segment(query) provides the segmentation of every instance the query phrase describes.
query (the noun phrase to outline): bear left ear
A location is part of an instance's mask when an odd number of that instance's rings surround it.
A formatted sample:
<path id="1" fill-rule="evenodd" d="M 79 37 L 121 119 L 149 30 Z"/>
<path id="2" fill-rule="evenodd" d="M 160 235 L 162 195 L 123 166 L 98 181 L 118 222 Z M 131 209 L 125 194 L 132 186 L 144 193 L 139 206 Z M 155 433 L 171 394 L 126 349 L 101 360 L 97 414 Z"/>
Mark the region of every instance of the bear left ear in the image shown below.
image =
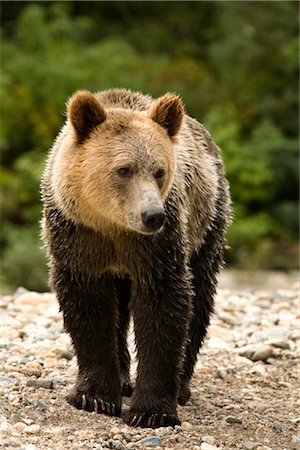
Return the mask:
<path id="1" fill-rule="evenodd" d="M 93 94 L 89 91 L 78 91 L 71 97 L 68 103 L 68 116 L 75 130 L 77 138 L 77 143 L 81 143 L 87 138 L 90 133 L 95 127 L 103 122 L 106 118 L 106 114 L 104 110 Z"/>
<path id="2" fill-rule="evenodd" d="M 175 136 L 178 132 L 182 123 L 184 112 L 184 106 L 181 100 L 178 96 L 174 94 L 169 93 L 159 98 L 158 98 L 152 106 L 149 113 L 150 118 L 166 129 L 167 133 L 171 138 Z"/>

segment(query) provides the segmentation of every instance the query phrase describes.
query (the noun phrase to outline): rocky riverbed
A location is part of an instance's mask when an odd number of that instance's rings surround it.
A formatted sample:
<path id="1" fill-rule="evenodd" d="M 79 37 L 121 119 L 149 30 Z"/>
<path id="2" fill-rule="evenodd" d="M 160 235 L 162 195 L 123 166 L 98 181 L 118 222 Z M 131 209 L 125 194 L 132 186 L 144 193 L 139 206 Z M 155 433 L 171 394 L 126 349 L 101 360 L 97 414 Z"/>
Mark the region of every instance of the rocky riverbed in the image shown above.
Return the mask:
<path id="1" fill-rule="evenodd" d="M 216 300 L 216 309 L 205 344 L 200 354 L 192 384 L 192 398 L 185 407 L 178 407 L 181 426 L 153 429 L 131 428 L 124 424 L 123 418 L 113 418 L 73 409 L 64 399 L 76 376 L 76 359 L 68 336 L 63 331 L 62 318 L 53 294 L 30 292 L 20 288 L 12 295 L 0 296 L 1 331 L 0 368 L 0 414 L 1 448 L 29 450 L 110 449 L 162 449 L 215 450 L 220 449 L 271 450 L 300 449 L 300 418 L 299 345 L 300 341 L 298 296 L 296 283 L 292 281 L 282 286 L 257 290 L 220 288 Z M 124 398 L 123 415 L 128 409 L 128 400 Z M 133 335 L 129 340 L 133 354 Z"/>

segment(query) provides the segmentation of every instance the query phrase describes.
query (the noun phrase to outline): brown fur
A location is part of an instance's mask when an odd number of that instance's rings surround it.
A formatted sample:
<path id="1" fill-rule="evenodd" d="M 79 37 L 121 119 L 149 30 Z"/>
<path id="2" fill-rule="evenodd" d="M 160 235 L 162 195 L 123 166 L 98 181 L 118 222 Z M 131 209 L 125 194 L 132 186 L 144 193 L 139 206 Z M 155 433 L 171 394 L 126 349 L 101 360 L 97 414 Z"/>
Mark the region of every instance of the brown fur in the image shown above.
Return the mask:
<path id="1" fill-rule="evenodd" d="M 129 356 L 126 343 L 126 336 L 130 312 L 134 320 L 138 360 L 138 372 L 127 422 L 134 426 L 159 426 L 179 423 L 176 411 L 176 403 L 184 404 L 190 396 L 189 383 L 199 348 L 204 338 L 213 306 L 213 297 L 225 243 L 224 232 L 230 217 L 229 196 L 219 151 L 202 125 L 185 114 L 182 102 L 175 94 L 167 94 L 157 100 L 127 90 L 112 90 L 94 94 L 82 91 L 72 96 L 68 108 L 68 119 L 51 151 L 43 179 L 43 195 L 44 209 L 43 232 L 50 258 L 51 285 L 57 294 L 67 330 L 71 335 L 78 359 L 79 373 L 76 385 L 69 397 L 69 402 L 78 408 L 119 415 L 121 407 L 121 393 L 130 395 L 132 391 L 129 375 Z"/>

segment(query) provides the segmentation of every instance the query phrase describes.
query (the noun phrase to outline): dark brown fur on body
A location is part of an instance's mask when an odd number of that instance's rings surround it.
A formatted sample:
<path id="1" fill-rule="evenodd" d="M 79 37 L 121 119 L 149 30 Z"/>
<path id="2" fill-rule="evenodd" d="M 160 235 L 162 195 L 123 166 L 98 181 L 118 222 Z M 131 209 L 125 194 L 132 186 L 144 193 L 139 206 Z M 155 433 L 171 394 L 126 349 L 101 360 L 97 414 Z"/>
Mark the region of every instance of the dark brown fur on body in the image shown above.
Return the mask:
<path id="1" fill-rule="evenodd" d="M 218 272 L 222 262 L 225 229 L 230 219 L 229 195 L 219 151 L 201 124 L 186 115 L 179 97 L 169 94 L 155 101 L 150 97 L 124 90 L 111 90 L 93 95 L 84 91 L 73 96 L 69 103 L 68 120 L 51 151 L 42 184 L 44 210 L 43 233 L 50 258 L 50 279 L 63 313 L 66 330 L 70 333 L 77 355 L 79 370 L 78 380 L 67 400 L 77 408 L 112 415 L 120 415 L 122 395 L 132 395 L 130 412 L 126 420 L 130 425 L 156 427 L 180 424 L 176 410 L 177 402 L 184 405 L 190 396 L 189 384 L 199 349 L 204 339 L 212 310 Z M 130 361 L 126 341 L 129 315 L 133 316 L 138 362 L 136 383 L 132 393 L 129 372 Z"/>

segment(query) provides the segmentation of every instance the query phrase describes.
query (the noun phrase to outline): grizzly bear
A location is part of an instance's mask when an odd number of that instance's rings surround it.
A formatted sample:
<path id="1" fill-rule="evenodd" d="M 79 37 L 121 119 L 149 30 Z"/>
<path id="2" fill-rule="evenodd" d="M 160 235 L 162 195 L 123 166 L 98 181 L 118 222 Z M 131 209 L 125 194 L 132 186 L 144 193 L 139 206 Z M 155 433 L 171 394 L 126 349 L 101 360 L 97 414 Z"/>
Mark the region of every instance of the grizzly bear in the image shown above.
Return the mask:
<path id="1" fill-rule="evenodd" d="M 76 383 L 67 400 L 77 408 L 113 416 L 120 416 L 122 395 L 131 396 L 131 406 L 126 421 L 130 426 L 155 427 L 180 425 L 177 413 L 177 403 L 184 405 L 191 395 L 189 386 L 198 352 L 205 336 L 213 306 L 213 299 L 225 244 L 225 229 L 230 220 L 230 204 L 228 187 L 219 150 L 204 127 L 186 114 L 181 100 L 177 95 L 169 93 L 157 99 L 123 89 L 115 89 L 93 94 L 88 91 L 79 91 L 72 96 L 68 104 L 67 119 L 50 153 L 42 182 L 42 198 L 44 206 L 43 235 L 50 260 L 50 283 L 57 296 L 66 330 L 70 335 L 75 349 L 79 369 Z M 130 382 L 130 358 L 127 346 L 128 325 L 131 315 L 133 319 L 138 363 L 135 387 Z"/>

